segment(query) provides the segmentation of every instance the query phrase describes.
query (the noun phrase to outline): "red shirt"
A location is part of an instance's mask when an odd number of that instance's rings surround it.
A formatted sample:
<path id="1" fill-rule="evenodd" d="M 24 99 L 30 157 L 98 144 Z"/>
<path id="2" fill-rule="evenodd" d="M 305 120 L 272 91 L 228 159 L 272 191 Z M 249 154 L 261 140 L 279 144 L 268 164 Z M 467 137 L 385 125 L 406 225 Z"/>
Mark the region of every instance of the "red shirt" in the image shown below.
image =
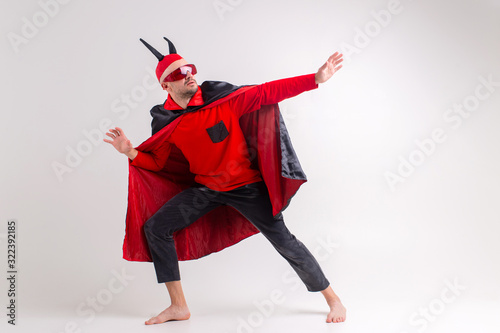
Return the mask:
<path id="1" fill-rule="evenodd" d="M 190 165 L 190 171 L 194 174 L 196 182 L 218 191 L 228 191 L 241 186 L 263 180 L 258 170 L 252 169 L 247 145 L 239 124 L 239 119 L 243 114 L 257 110 L 263 105 L 271 105 L 309 90 L 317 88 L 314 73 L 270 82 L 258 85 L 216 106 L 184 114 L 171 135 L 159 149 L 150 153 L 139 152 L 136 158 L 132 161 L 132 165 L 153 171 L 158 171 L 163 168 L 172 144 L 176 145 L 183 153 Z M 201 88 L 191 99 L 188 105 L 202 105 Z M 164 107 L 170 110 L 181 109 L 169 96 Z"/>

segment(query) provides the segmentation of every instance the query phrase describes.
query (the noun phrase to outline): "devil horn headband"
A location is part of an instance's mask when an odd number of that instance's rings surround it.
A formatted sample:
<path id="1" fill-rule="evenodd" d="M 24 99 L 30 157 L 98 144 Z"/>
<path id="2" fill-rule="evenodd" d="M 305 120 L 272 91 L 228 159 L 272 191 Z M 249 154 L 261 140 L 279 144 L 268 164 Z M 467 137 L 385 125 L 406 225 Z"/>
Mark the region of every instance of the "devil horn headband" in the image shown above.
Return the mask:
<path id="1" fill-rule="evenodd" d="M 166 75 L 168 75 L 167 71 L 166 71 L 169 66 L 176 61 L 183 59 L 177 52 L 175 47 L 171 41 L 165 37 L 164 38 L 167 42 L 169 46 L 169 54 L 163 55 L 158 51 L 141 38 L 140 40 L 155 56 L 158 60 L 158 64 L 156 68 L 156 75 L 160 83 L 165 79 Z"/>
<path id="2" fill-rule="evenodd" d="M 169 46 L 169 53 L 172 54 L 177 54 L 177 53 L 176 49 L 174 45 L 170 40 L 165 37 L 163 37 L 167 42 Z"/>
<path id="3" fill-rule="evenodd" d="M 141 38 L 140 37 L 140 41 L 155 55 L 158 60 L 158 61 L 162 61 L 164 57 L 161 53 L 151 46 L 151 45 Z M 177 54 L 176 48 L 175 47 L 171 41 L 165 37 L 163 37 L 167 42 L 169 46 L 169 54 Z"/>

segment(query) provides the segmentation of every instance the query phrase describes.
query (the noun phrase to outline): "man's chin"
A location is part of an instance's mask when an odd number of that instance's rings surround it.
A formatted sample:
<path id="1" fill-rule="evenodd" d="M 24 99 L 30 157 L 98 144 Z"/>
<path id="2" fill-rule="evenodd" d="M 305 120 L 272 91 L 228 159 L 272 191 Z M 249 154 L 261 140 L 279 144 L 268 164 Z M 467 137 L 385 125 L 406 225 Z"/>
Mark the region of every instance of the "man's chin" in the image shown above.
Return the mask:
<path id="1" fill-rule="evenodd" d="M 197 92 L 198 88 L 198 86 L 196 82 L 192 82 L 194 83 L 189 83 L 188 82 L 187 87 L 190 92 L 193 92 L 193 94 Z"/>
<path id="2" fill-rule="evenodd" d="M 188 98 L 190 98 L 194 96 L 198 90 L 198 86 L 196 83 L 193 85 L 188 85 L 182 94 L 184 96 Z"/>

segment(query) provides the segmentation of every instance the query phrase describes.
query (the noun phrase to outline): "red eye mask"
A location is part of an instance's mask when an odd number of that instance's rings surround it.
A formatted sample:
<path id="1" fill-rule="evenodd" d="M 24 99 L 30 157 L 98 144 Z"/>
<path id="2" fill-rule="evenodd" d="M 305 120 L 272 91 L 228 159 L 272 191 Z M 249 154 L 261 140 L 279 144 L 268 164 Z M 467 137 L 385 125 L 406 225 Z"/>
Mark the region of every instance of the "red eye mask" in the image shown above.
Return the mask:
<path id="1" fill-rule="evenodd" d="M 188 71 L 189 73 L 190 71 L 191 75 L 195 75 L 197 72 L 196 66 L 192 64 L 188 64 L 183 66 L 182 66 L 175 70 L 165 77 L 164 82 L 170 82 L 179 80 L 184 79 L 187 75 Z"/>

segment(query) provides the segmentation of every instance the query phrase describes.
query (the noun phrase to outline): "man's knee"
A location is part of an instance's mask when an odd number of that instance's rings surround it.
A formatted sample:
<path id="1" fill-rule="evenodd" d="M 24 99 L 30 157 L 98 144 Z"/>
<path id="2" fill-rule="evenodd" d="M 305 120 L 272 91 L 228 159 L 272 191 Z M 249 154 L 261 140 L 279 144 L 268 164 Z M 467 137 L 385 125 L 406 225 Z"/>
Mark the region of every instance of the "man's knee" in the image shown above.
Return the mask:
<path id="1" fill-rule="evenodd" d="M 143 227 L 143 229 L 146 235 L 152 235 L 156 232 L 154 230 L 155 222 L 153 218 L 151 218 L 147 220 Z"/>
<path id="2" fill-rule="evenodd" d="M 146 236 L 152 236 L 171 237 L 173 234 L 175 230 L 171 230 L 163 223 L 166 221 L 161 221 L 153 216 L 149 219 L 146 222 L 143 227 L 144 233 L 145 231 Z"/>
<path id="3" fill-rule="evenodd" d="M 277 251 L 281 254 L 289 258 L 293 259 L 297 259 L 301 258 L 304 254 L 304 247 L 303 243 L 299 240 L 291 233 L 286 233 L 288 234 L 283 234 L 278 237 L 274 239 L 274 245 Z"/>

